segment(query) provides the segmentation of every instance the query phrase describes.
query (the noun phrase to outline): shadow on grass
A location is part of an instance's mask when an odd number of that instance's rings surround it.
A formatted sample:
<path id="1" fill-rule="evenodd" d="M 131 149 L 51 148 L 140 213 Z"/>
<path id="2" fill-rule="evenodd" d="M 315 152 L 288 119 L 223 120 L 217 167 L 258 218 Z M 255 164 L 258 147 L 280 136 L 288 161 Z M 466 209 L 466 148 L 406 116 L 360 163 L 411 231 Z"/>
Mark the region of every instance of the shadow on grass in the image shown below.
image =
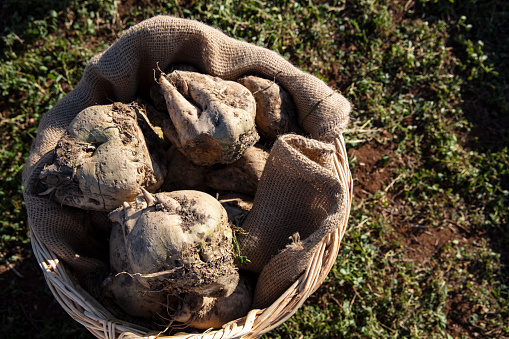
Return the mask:
<path id="1" fill-rule="evenodd" d="M 91 339 L 95 337 L 84 327 L 75 321 L 66 313 L 53 296 L 46 283 L 42 272 L 28 245 L 26 249 L 21 251 L 19 255 L 23 259 L 16 261 L 15 266 L 9 265 L 0 265 L 0 324 L 0 337 L 12 339 L 23 338 L 62 338 Z"/>
<path id="2" fill-rule="evenodd" d="M 421 0 L 414 6 L 414 16 L 433 22 L 440 20 L 450 23 L 449 40 L 448 44 L 461 61 L 455 71 L 463 77 L 465 84 L 460 105 L 465 118 L 472 124 L 464 145 L 468 149 L 479 153 L 488 160 L 483 161 L 479 170 L 482 175 L 495 174 L 494 190 L 509 191 L 509 163 L 507 159 L 507 148 L 509 144 L 509 75 L 509 64 L 506 60 L 509 56 L 509 1 L 478 1 L 474 0 L 456 1 L 440 0 L 436 2 Z M 484 213 L 491 224 L 496 225 L 486 229 L 492 249 L 500 254 L 502 273 L 505 279 L 509 278 L 509 229 L 507 216 L 496 217 L 504 202 L 491 200 L 472 198 L 472 200 L 482 200 Z M 508 203 L 508 198 L 506 193 L 504 201 Z M 502 158 L 502 162 L 496 160 Z"/>
<path id="3" fill-rule="evenodd" d="M 478 152 L 498 152 L 509 145 L 509 98 L 506 94 L 509 90 L 509 64 L 507 60 L 509 53 L 509 1 L 478 1 L 474 0 L 454 1 L 441 0 L 437 2 L 423 1 L 417 1 L 414 15 L 430 22 L 441 20 L 451 24 L 449 34 L 449 45 L 453 48 L 454 52 L 462 61 L 457 67 L 457 72 L 463 76 L 467 84 L 462 97 L 463 101 L 461 107 L 467 120 L 473 125 L 466 146 Z"/>
<path id="4" fill-rule="evenodd" d="M 2 37 L 0 41 L 0 51 L 6 47 L 6 38 L 9 34 L 13 34 L 18 43 L 13 46 L 13 50 L 17 51 L 32 47 L 33 43 L 41 36 L 41 31 L 51 31 L 57 26 L 51 27 L 52 24 L 56 25 L 57 19 L 57 13 L 63 11 L 70 5 L 71 1 L 67 0 L 62 1 L 58 0 L 4 0 L 0 9 L 0 33 Z"/>

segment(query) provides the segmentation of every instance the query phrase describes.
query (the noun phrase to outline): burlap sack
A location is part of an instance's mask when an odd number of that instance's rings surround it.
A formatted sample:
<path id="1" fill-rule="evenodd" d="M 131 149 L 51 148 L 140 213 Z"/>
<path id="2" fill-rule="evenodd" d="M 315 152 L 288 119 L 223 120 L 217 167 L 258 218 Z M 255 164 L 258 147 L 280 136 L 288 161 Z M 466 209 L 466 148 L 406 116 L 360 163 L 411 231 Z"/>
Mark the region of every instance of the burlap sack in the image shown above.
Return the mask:
<path id="1" fill-rule="evenodd" d="M 256 308 L 268 307 L 291 285 L 307 266 L 313 252 L 314 247 L 324 236 L 337 228 L 346 210 L 344 203 L 345 191 L 332 169 L 332 157 L 335 151 L 332 145 L 295 135 L 285 135 L 278 139 L 272 149 L 259 184 L 253 207 L 242 225 L 247 234 L 238 236 L 241 253 L 251 261 L 242 268 L 261 274 L 253 303 Z"/>
<path id="2" fill-rule="evenodd" d="M 350 106 L 348 101 L 317 78 L 297 69 L 275 52 L 230 38 L 219 31 L 199 22 L 166 16 L 158 16 L 141 23 L 126 31 L 121 38 L 105 51 L 90 60 L 78 85 L 49 111 L 43 117 L 23 173 L 24 193 L 30 229 L 61 259 L 70 266 L 79 279 L 90 286 L 100 278 L 86 278 L 107 273 L 104 235 L 110 226 L 103 216 L 62 206 L 34 194 L 38 175 L 71 121 L 79 112 L 88 106 L 118 101 L 128 103 L 139 95 L 148 93 L 156 69 L 165 69 L 168 65 L 181 63 L 194 66 L 204 73 L 230 80 L 234 80 L 244 75 L 256 73 L 271 79 L 277 75 L 277 82 L 291 94 L 297 106 L 299 123 L 309 137 L 283 136 L 275 145 L 258 191 L 253 208 L 245 225 L 248 235 L 242 239 L 242 249 L 253 263 L 245 268 L 261 273 L 256 289 L 255 306 L 264 307 L 271 303 L 303 270 L 317 241 L 336 227 L 336 220 L 341 214 L 343 190 L 330 169 L 330 159 L 333 149 L 329 142 L 340 135 L 347 124 Z M 288 238 L 297 233 L 303 241 L 292 241 Z"/>

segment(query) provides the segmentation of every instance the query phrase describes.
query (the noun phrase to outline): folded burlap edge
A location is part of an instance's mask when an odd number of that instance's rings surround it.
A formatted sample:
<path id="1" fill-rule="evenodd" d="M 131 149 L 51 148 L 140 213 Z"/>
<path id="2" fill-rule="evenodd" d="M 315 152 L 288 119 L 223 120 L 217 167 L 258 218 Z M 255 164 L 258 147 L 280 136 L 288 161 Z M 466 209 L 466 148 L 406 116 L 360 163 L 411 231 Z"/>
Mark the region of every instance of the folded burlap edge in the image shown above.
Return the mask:
<path id="1" fill-rule="evenodd" d="M 347 189 L 334 171 L 332 158 L 337 150 L 330 144 L 298 135 L 289 134 L 279 137 L 273 146 L 262 176 L 252 209 L 243 224 L 244 234 L 238 236 L 241 254 L 252 259 L 250 263 L 244 264 L 240 268 L 260 274 L 255 292 L 253 304 L 255 308 L 268 307 L 305 271 L 318 245 L 323 238 L 340 227 L 346 213 Z"/>

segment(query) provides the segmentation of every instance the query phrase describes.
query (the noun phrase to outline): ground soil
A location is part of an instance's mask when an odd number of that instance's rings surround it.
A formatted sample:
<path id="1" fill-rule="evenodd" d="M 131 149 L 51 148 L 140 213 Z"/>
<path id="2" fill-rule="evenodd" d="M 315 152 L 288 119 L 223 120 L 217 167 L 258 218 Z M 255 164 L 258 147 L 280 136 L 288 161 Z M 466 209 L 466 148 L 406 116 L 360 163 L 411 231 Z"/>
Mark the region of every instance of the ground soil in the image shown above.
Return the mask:
<path id="1" fill-rule="evenodd" d="M 348 153 L 349 158 L 356 157 L 357 161 L 355 166 L 352 170 L 352 174 L 354 179 L 354 196 L 358 198 L 365 198 L 374 195 L 377 191 L 386 189 L 396 175 L 391 171 L 395 168 L 395 164 L 391 163 L 384 164 L 383 158 L 391 153 L 393 146 L 389 145 L 384 145 L 374 142 L 365 144 L 357 149 L 351 149 Z"/>
<path id="2" fill-rule="evenodd" d="M 372 197 L 377 191 L 387 191 L 387 198 L 389 202 L 389 206 L 380 211 L 388 221 L 389 232 L 388 239 L 399 242 L 406 251 L 406 260 L 414 263 L 418 269 L 425 270 L 434 266 L 434 259 L 439 258 L 445 246 L 456 240 L 459 246 L 469 246 L 486 235 L 471 230 L 448 219 L 443 220 L 439 227 L 431 227 L 412 222 L 400 211 L 406 211 L 405 202 L 398 192 L 390 190 L 397 177 L 393 170 L 400 166 L 394 159 L 392 152 L 395 147 L 394 143 L 381 144 L 376 142 L 369 142 L 356 149 L 349 149 L 348 154 L 350 159 L 356 157 L 356 163 L 352 170 L 352 175 L 354 179 L 354 199 L 360 199 Z M 476 330 L 471 326 L 469 319 L 474 305 L 462 292 L 461 286 L 452 286 L 445 312 L 448 320 L 446 332 L 455 337 L 471 333 Z M 322 289 L 323 294 L 321 299 L 330 302 L 329 298 L 322 297 L 329 294 L 326 289 Z M 316 302 L 320 302 L 317 298 Z"/>

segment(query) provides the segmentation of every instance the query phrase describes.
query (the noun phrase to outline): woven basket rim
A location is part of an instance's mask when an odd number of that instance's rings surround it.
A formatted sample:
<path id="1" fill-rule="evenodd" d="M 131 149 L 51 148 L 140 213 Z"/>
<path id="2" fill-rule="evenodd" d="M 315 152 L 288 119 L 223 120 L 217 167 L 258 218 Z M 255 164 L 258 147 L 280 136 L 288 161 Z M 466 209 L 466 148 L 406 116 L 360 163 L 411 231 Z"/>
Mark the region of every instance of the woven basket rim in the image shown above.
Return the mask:
<path id="1" fill-rule="evenodd" d="M 31 242 L 33 251 L 42 270 L 48 286 L 56 299 L 66 312 L 76 321 L 87 328 L 96 338 L 107 339 L 122 339 L 159 338 L 163 339 L 176 338 L 210 339 L 221 338 L 249 338 L 258 337 L 280 325 L 294 314 L 310 295 L 316 291 L 323 282 L 331 269 L 338 254 L 340 245 L 346 229 L 350 212 L 353 189 L 353 182 L 349 167 L 344 138 L 340 136 L 333 141 L 337 152 L 333 158 L 333 167 L 336 175 L 345 189 L 345 197 L 343 204 L 345 211 L 340 227 L 323 238 L 318 249 L 314 254 L 304 273 L 270 306 L 264 309 L 253 309 L 244 317 L 230 322 L 218 330 L 208 330 L 202 333 L 179 333 L 169 336 L 164 336 L 157 332 L 147 330 L 138 326 L 118 319 L 87 293 L 75 280 L 63 262 L 37 238 L 37 234 L 30 228 Z"/>

